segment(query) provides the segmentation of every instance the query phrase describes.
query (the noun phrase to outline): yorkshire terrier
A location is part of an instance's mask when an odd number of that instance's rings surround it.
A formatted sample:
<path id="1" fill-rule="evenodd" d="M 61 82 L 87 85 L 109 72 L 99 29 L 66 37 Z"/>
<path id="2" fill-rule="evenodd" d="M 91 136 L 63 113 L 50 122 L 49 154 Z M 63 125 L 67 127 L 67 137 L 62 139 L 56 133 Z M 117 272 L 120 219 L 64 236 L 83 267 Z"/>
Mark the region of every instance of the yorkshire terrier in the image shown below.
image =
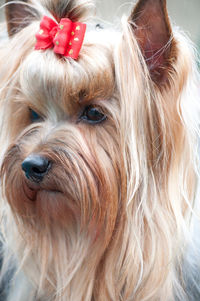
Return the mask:
<path id="1" fill-rule="evenodd" d="M 96 8 L 91 0 L 33 0 L 32 2 L 22 1 L 12 1 L 5 4 L 7 37 L 1 39 L 0 54 L 0 84 L 1 200 L 1 225 L 2 259 L 1 275 L 3 300 L 12 301 L 173 301 L 200 300 L 199 285 L 199 265 L 198 242 L 194 242 L 192 229 L 198 226 L 197 202 L 198 170 L 198 147 L 199 77 L 194 48 L 185 35 L 171 25 L 166 8 L 166 0 L 138 0 L 128 18 L 123 17 L 121 32 L 111 26 L 96 26 L 92 17 Z"/>

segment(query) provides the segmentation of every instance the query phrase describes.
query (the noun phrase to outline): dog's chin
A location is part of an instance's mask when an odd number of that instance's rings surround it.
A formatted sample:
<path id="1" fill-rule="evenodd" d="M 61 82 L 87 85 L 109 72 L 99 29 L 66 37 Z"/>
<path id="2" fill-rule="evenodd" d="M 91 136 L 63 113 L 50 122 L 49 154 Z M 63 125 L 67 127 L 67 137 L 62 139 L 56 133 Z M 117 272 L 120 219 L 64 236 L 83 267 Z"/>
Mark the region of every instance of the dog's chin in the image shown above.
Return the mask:
<path id="1" fill-rule="evenodd" d="M 40 189 L 42 190 L 38 190 L 35 195 L 35 199 L 33 201 L 37 203 L 39 206 L 43 206 L 43 203 L 45 203 L 49 204 L 50 207 L 55 206 L 53 207 L 57 207 L 59 203 L 63 202 L 63 200 L 64 196 L 62 192 L 52 190 Z"/>
<path id="2" fill-rule="evenodd" d="M 29 199 L 34 202 L 41 202 L 44 200 L 50 201 L 54 200 L 54 201 L 58 198 L 62 198 L 64 193 L 59 189 L 52 185 L 52 186 L 45 185 L 33 182 L 32 180 L 28 180 L 26 181 L 25 182 L 24 188 L 24 192 L 28 198 Z"/>
<path id="3" fill-rule="evenodd" d="M 26 203 L 26 211 L 28 208 L 28 215 L 33 216 L 36 224 L 44 226 L 44 225 L 48 226 L 52 224 L 63 227 L 67 227 L 70 224 L 74 223 L 78 215 L 78 211 L 75 204 L 66 193 L 62 191 L 54 185 L 37 184 L 29 180 L 25 180 L 24 183 L 22 192 L 24 196 L 23 198 Z M 24 212 L 22 212 L 21 216 L 24 220 Z"/>
<path id="4" fill-rule="evenodd" d="M 48 190 L 42 189 L 37 192 L 36 199 L 37 202 L 41 202 L 43 200 L 47 199 L 47 201 L 55 201 L 55 199 L 60 198 L 62 198 L 63 194 L 62 192 L 54 190 Z"/>

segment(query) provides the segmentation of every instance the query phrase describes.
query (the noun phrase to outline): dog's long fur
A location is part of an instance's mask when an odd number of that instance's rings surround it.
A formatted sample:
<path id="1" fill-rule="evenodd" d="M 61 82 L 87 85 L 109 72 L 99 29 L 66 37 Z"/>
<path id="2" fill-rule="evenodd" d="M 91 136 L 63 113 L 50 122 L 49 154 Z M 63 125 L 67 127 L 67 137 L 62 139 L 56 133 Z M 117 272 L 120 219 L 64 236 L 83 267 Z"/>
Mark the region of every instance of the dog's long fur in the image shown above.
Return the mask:
<path id="1" fill-rule="evenodd" d="M 9 270 L 16 269 L 16 275 L 8 287 L 7 301 L 152 301 L 197 300 L 200 295 L 198 291 L 198 267 L 200 255 L 193 247 L 192 229 L 194 212 L 198 198 L 197 190 L 198 182 L 198 123 L 199 79 L 193 47 L 184 35 L 171 27 L 167 14 L 164 0 L 140 0 L 128 18 L 122 18 L 122 33 L 111 29 L 96 30 L 90 21 L 79 59 L 75 61 L 55 55 L 51 49 L 44 51 L 34 51 L 35 37 L 41 19 L 45 14 L 59 20 L 65 16 L 77 21 L 86 21 L 95 9 L 91 0 L 47 0 L 30 4 L 8 3 L 6 7 L 7 24 L 9 39 L 2 40 L 0 48 L 0 58 L 1 174 L 2 197 L 1 201 L 3 254 L 2 279 L 8 278 Z M 33 152 L 43 155 L 53 162 L 51 170 L 37 189 L 30 186 L 21 168 L 22 161 Z M 78 120 L 79 113 L 89 104 L 96 106 L 108 117 L 104 122 L 93 125 Z M 31 123 L 29 108 L 34 110 L 44 118 L 41 122 Z M 158 18 L 151 22 L 155 16 L 150 7 L 156 10 Z"/>

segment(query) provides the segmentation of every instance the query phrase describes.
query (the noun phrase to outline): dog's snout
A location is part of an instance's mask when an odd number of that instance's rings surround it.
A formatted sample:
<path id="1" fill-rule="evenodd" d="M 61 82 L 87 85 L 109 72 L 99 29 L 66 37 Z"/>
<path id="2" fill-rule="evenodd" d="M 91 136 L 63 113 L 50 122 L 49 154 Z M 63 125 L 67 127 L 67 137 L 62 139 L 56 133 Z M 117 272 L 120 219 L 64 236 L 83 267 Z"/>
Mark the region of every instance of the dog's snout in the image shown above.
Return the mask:
<path id="1" fill-rule="evenodd" d="M 42 181 L 44 177 L 47 173 L 51 166 L 51 162 L 46 158 L 37 154 L 31 154 L 33 155 L 29 155 L 22 163 L 22 170 L 24 171 L 27 178 L 37 183 Z"/>

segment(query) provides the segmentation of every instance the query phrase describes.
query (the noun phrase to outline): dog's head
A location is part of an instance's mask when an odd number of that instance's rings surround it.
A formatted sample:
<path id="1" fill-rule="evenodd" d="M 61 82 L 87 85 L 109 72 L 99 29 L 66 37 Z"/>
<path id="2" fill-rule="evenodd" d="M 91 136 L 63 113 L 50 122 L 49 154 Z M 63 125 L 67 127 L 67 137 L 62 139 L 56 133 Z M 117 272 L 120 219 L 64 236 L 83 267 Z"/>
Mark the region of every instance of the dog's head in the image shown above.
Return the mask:
<path id="1" fill-rule="evenodd" d="M 5 212 L 15 239 L 16 248 L 25 262 L 29 256 L 38 264 L 28 272 L 37 284 L 40 272 L 40 289 L 47 285 L 49 293 L 53 291 L 57 296 L 73 296 L 73 300 L 78 300 L 87 295 L 84 300 L 90 300 L 92 294 L 98 300 L 119 300 L 122 294 L 127 301 L 135 292 L 136 300 L 142 300 L 147 291 L 152 293 L 155 301 L 159 293 L 158 284 L 169 288 L 168 269 L 161 276 L 157 271 L 172 260 L 174 243 L 178 241 L 179 227 L 184 219 L 186 204 L 183 200 L 191 200 L 193 193 L 193 172 L 190 143 L 183 119 L 181 100 L 187 98 L 187 82 L 193 75 L 191 56 L 183 38 L 174 36 L 168 17 L 165 0 L 139 0 L 129 18 L 122 21 L 122 33 L 110 29 L 100 29 L 90 22 L 77 60 L 55 54 L 52 49 L 34 51 L 35 39 L 41 18 L 46 15 L 59 22 L 61 18 L 68 18 L 73 21 L 87 21 L 89 13 L 93 11 L 93 4 L 89 1 L 65 1 L 47 1 L 39 3 L 9 3 L 6 7 L 7 25 L 9 40 L 3 42 L 0 50 L 1 114 L 1 140 L 3 157 L 1 170 Z M 73 285 L 80 286 L 81 293 L 75 293 L 78 289 L 72 290 Z"/>

